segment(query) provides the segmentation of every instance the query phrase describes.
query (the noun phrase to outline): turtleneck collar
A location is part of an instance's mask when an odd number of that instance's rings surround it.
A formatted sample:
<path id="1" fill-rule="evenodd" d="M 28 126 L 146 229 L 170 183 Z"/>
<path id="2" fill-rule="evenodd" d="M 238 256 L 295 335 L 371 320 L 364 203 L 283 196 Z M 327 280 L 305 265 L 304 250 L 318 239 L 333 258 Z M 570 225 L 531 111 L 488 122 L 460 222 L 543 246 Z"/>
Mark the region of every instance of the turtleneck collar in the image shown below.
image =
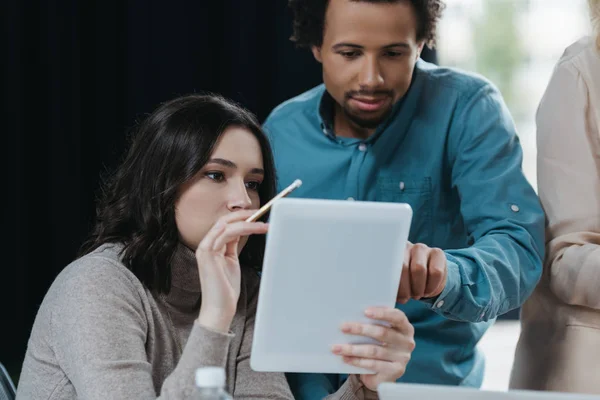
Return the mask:
<path id="1" fill-rule="evenodd" d="M 197 261 L 194 252 L 183 244 L 179 243 L 171 264 L 171 288 L 169 294 L 163 297 L 167 303 L 183 312 L 197 308 L 199 301 L 201 291 Z"/>

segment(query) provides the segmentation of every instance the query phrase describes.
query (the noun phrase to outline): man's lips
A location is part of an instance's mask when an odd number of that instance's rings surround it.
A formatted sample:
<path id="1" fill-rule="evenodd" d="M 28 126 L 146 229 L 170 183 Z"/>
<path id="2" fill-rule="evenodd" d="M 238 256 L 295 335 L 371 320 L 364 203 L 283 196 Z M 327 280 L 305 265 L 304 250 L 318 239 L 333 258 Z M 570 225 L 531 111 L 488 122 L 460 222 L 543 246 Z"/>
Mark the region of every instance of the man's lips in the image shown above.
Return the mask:
<path id="1" fill-rule="evenodd" d="M 389 97 L 366 97 L 354 96 L 349 99 L 356 107 L 362 111 L 366 111 L 371 112 L 380 110 L 386 103 Z"/>

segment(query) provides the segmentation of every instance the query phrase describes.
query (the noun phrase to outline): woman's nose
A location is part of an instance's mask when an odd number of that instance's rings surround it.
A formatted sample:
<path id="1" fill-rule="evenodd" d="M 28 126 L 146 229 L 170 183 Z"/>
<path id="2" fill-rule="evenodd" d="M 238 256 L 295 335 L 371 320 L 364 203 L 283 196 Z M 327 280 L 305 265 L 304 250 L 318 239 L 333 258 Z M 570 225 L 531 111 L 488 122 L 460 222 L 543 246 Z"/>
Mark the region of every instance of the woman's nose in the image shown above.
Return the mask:
<path id="1" fill-rule="evenodd" d="M 228 208 L 230 211 L 243 210 L 251 208 L 252 202 L 244 182 L 240 184 L 233 185 L 229 198 L 228 204 Z"/>

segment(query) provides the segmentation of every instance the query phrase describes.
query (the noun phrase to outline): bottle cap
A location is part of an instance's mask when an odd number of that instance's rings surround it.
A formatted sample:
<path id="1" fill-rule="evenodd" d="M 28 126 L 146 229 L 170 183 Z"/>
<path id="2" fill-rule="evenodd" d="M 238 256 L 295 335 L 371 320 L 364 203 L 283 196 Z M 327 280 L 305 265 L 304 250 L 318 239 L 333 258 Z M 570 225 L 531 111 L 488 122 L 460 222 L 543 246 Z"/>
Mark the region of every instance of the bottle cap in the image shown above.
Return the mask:
<path id="1" fill-rule="evenodd" d="M 220 367 L 203 367 L 196 370 L 195 378 L 196 386 L 199 387 L 212 387 L 214 388 L 221 387 L 221 388 L 225 386 L 225 373 L 224 368 Z"/>

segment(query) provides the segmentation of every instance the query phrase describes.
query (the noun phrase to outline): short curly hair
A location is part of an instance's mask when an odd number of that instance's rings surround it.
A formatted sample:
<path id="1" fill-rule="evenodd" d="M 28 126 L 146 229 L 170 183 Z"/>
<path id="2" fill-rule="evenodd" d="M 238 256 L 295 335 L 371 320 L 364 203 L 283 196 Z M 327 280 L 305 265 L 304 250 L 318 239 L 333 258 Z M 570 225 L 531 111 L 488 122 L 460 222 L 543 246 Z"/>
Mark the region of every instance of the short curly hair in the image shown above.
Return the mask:
<path id="1" fill-rule="evenodd" d="M 324 29 L 325 15 L 330 0 L 289 0 L 288 5 L 291 9 L 293 13 L 293 34 L 290 39 L 300 47 L 310 47 L 315 46 L 319 47 L 322 45 Z M 416 12 L 418 21 L 417 40 L 425 40 L 425 42 L 431 49 L 436 45 L 437 26 L 445 6 L 444 0 L 409 0 Z M 393 3 L 406 0 L 350 0 L 353 1 L 363 1 L 373 3 Z"/>

